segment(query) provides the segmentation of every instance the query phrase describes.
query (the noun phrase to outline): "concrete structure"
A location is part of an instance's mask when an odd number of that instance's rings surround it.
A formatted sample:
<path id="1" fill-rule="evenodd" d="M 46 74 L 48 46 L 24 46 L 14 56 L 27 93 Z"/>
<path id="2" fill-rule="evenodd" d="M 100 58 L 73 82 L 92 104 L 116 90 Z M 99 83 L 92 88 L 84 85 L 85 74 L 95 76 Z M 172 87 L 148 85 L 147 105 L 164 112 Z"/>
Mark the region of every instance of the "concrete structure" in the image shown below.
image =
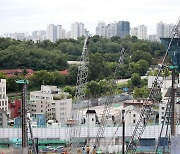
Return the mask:
<path id="1" fill-rule="evenodd" d="M 46 118 L 46 120 L 56 120 L 60 123 L 65 123 L 66 120 L 70 117 L 72 105 L 72 99 L 67 99 L 68 93 L 61 92 L 61 90 L 56 87 L 58 86 L 48 86 L 42 85 L 41 88 L 41 90 L 39 91 L 30 92 L 30 100 L 28 104 L 29 104 L 29 109 L 32 116 L 33 116 L 38 113 L 44 113 Z"/>
<path id="2" fill-rule="evenodd" d="M 64 124 L 67 120 L 71 118 L 72 103 L 72 99 L 64 99 L 60 100 L 55 100 L 54 103 L 51 104 L 54 105 L 55 103 L 55 117 L 58 122 L 59 123 Z M 54 106 L 52 106 L 52 112 L 54 112 Z"/>
<path id="3" fill-rule="evenodd" d="M 7 116 L 5 111 L 1 109 L 0 110 L 0 128 L 7 128 Z"/>
<path id="4" fill-rule="evenodd" d="M 131 36 L 135 36 L 138 37 L 138 27 L 135 27 L 131 29 Z"/>
<path id="5" fill-rule="evenodd" d="M 100 21 L 99 20 L 98 25 L 96 28 L 96 35 L 97 35 L 101 36 L 106 37 L 106 23 L 104 21 Z"/>
<path id="6" fill-rule="evenodd" d="M 45 40 L 47 36 L 45 35 L 47 35 L 47 31 L 43 30 L 38 30 L 40 31 L 33 31 L 32 34 L 32 40 L 35 42 L 41 41 Z"/>
<path id="7" fill-rule="evenodd" d="M 47 39 L 48 39 L 53 42 L 55 42 L 57 38 L 57 29 L 55 25 L 51 24 L 49 26 L 48 24 L 47 31 Z"/>
<path id="8" fill-rule="evenodd" d="M 129 34 L 130 36 L 130 22 L 128 21 L 119 21 L 117 24 L 117 36 L 121 37 L 119 38 L 124 38 L 128 36 Z"/>
<path id="9" fill-rule="evenodd" d="M 156 33 L 158 41 L 159 41 L 161 40 L 159 39 L 164 37 L 164 28 L 165 30 L 164 23 L 162 22 L 160 22 L 156 24 Z"/>
<path id="10" fill-rule="evenodd" d="M 114 22 L 107 25 L 106 33 L 106 37 L 109 38 L 110 38 L 117 35 L 117 22 Z"/>
<path id="11" fill-rule="evenodd" d="M 127 126 L 131 126 L 136 125 L 137 121 L 139 120 L 140 114 L 140 109 L 142 108 L 138 108 L 132 105 L 131 105 L 129 106 L 128 106 L 124 108 L 125 110 L 125 125 Z"/>
<path id="12" fill-rule="evenodd" d="M 156 33 L 158 41 L 160 41 L 160 38 L 167 38 L 171 37 L 173 29 L 174 29 L 175 25 L 173 24 L 168 24 L 161 22 L 160 22 L 156 24 Z"/>
<path id="13" fill-rule="evenodd" d="M 71 26 L 71 38 L 76 39 L 79 37 L 83 36 L 84 34 L 84 24 L 82 23 L 74 22 L 76 23 L 72 23 Z"/>
<path id="14" fill-rule="evenodd" d="M 8 111 L 8 98 L 6 94 L 6 79 L 0 79 L 0 109 L 2 109 L 4 111 Z"/>
<path id="15" fill-rule="evenodd" d="M 156 34 L 153 34 L 148 36 L 149 41 L 153 41 L 151 42 L 157 41 L 157 37 Z"/>
<path id="16" fill-rule="evenodd" d="M 63 37 L 63 32 L 62 25 L 58 25 L 56 26 L 57 32 L 57 38 L 55 39 L 59 40 L 57 39 L 62 39 Z"/>
<path id="17" fill-rule="evenodd" d="M 141 39 L 146 40 L 147 38 L 147 26 L 143 25 L 139 25 L 141 26 L 138 26 L 138 39 Z"/>

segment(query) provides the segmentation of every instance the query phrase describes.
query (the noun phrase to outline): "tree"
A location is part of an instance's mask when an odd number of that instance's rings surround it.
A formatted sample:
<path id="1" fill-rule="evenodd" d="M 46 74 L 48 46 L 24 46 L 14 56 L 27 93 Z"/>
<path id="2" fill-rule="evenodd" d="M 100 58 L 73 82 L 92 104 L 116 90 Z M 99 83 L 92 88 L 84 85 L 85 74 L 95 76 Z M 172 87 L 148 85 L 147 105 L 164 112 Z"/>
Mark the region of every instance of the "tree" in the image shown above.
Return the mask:
<path id="1" fill-rule="evenodd" d="M 53 73 L 50 73 L 45 70 L 41 71 L 37 71 L 29 78 L 30 82 L 30 86 L 35 87 L 40 87 L 42 85 L 53 85 L 55 82 L 55 77 Z"/>
<path id="2" fill-rule="evenodd" d="M 149 88 L 148 90 L 147 86 L 143 86 L 145 87 L 139 88 L 136 87 L 134 91 L 133 97 L 136 98 L 147 98 L 149 94 Z"/>
<path id="3" fill-rule="evenodd" d="M 71 68 L 67 69 L 69 70 L 69 75 L 65 77 L 65 82 L 68 84 L 76 84 L 78 71 L 78 66 L 77 65 L 73 65 L 69 67 Z"/>
<path id="4" fill-rule="evenodd" d="M 134 87 L 139 87 L 141 84 L 141 79 L 139 75 L 140 74 L 134 73 L 133 73 L 131 77 L 131 82 Z"/>
<path id="5" fill-rule="evenodd" d="M 76 88 L 74 87 L 67 86 L 65 87 L 64 88 L 64 92 L 68 92 L 73 98 L 75 96 L 75 92 Z"/>

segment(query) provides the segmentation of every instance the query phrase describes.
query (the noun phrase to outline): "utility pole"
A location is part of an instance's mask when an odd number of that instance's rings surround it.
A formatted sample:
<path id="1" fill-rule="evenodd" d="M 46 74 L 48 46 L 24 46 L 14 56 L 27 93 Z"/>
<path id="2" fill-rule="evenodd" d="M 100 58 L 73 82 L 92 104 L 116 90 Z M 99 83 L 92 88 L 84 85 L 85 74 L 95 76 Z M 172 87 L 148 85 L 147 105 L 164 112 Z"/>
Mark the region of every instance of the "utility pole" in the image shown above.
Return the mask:
<path id="1" fill-rule="evenodd" d="M 122 113 L 122 154 L 126 153 L 125 152 L 125 122 L 124 117 L 125 111 L 123 108 Z"/>

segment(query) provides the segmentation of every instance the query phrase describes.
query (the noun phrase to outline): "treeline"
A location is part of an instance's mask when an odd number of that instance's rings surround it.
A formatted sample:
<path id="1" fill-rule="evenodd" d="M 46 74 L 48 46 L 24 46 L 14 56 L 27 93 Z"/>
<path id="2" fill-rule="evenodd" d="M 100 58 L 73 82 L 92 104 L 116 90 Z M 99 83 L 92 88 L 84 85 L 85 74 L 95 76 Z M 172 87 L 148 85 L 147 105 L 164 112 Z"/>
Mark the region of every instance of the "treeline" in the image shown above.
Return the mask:
<path id="1" fill-rule="evenodd" d="M 67 60 L 79 60 L 81 55 L 84 39 L 83 37 L 77 40 L 71 39 L 61 39 L 53 43 L 48 40 L 43 41 L 35 43 L 32 41 L 19 41 L 8 38 L 0 38 L 0 69 L 25 68 L 30 68 L 36 71 L 32 77 L 28 79 L 31 81 L 31 86 L 37 87 L 41 84 L 53 84 L 58 86 L 67 85 L 65 84 L 75 85 L 77 77 L 77 66 L 68 66 Z M 134 72 L 140 75 L 145 75 L 147 71 L 150 66 L 156 64 L 158 59 L 164 54 L 164 48 L 160 43 L 136 39 L 138 38 L 134 36 L 123 39 L 116 36 L 109 39 L 104 38 L 99 36 L 94 36 L 89 39 L 88 48 L 90 53 L 89 60 L 89 66 L 88 81 L 94 80 L 98 81 L 111 78 L 113 74 L 117 64 L 120 54 L 121 49 L 124 48 L 126 49 L 124 64 L 120 66 L 120 68 L 117 73 L 117 78 L 130 78 Z M 56 72 L 56 71 L 68 69 L 70 75 L 63 76 Z M 13 87 L 11 90 L 13 91 Z M 48 71 L 41 71 L 46 70 Z"/>

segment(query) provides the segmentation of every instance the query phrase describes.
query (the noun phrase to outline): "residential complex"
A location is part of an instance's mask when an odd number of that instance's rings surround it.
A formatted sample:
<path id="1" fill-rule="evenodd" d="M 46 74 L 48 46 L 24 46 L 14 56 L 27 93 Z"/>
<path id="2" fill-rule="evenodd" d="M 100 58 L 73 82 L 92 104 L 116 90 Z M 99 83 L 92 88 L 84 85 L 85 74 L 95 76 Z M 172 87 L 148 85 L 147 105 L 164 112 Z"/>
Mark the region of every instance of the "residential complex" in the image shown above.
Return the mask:
<path id="1" fill-rule="evenodd" d="M 135 36 L 140 39 L 154 41 L 160 41 L 160 38 L 164 38 L 169 37 L 172 35 L 172 31 L 174 28 L 175 24 L 168 24 L 161 22 L 157 23 L 156 26 L 156 33 L 148 35 L 147 26 L 142 24 L 136 27 L 130 27 L 130 22 L 128 21 L 115 21 L 107 24 L 103 21 L 99 21 L 96 28 L 95 29 L 95 34 L 93 35 L 98 35 L 103 37 L 110 38 L 114 36 L 118 36 L 122 38 L 124 38 L 128 36 L 128 35 Z M 50 41 L 54 42 L 59 39 L 70 39 L 70 38 L 74 39 L 78 39 L 78 37 L 85 36 L 93 36 L 89 32 L 85 27 L 84 23 L 80 22 L 75 22 L 71 24 L 71 26 L 70 31 L 66 31 L 63 27 L 62 25 L 58 24 L 57 25 L 51 24 L 47 26 L 47 30 L 37 30 L 33 31 L 31 35 L 27 33 L 16 33 L 18 32 L 12 33 L 6 33 L 0 36 L 3 37 L 9 37 L 18 40 L 32 40 L 35 42 L 46 40 L 50 40 Z"/>
<path id="2" fill-rule="evenodd" d="M 104 37 L 111 38 L 113 36 L 118 36 L 122 38 L 124 38 L 128 36 L 129 34 L 130 36 L 130 23 L 128 21 L 124 21 L 114 22 L 107 25 L 106 24 L 105 22 L 101 21 L 102 22 L 98 22 L 98 26 L 96 28 L 96 35 L 102 36 Z"/>

